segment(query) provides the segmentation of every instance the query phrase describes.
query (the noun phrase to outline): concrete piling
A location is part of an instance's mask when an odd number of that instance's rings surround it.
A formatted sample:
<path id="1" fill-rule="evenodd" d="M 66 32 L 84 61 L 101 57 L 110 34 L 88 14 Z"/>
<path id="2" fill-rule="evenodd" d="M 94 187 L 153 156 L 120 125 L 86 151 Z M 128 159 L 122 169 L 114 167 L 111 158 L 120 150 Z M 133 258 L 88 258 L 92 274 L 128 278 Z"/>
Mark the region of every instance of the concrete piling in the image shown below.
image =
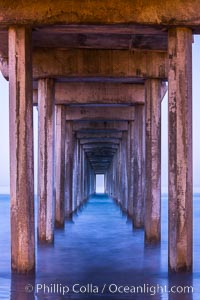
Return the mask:
<path id="1" fill-rule="evenodd" d="M 63 162 L 65 162 L 65 144 L 66 146 L 65 137 L 65 132 L 67 132 L 65 125 L 66 121 L 65 120 L 65 106 L 61 105 L 57 105 L 56 108 L 56 138 L 55 151 L 56 159 L 55 157 L 56 162 L 55 175 L 55 183 L 56 189 L 55 187 L 56 192 L 55 199 L 55 225 L 57 228 L 64 227 L 65 213 L 65 168 L 67 168 Z"/>
<path id="2" fill-rule="evenodd" d="M 171 271 L 190 271 L 192 268 L 192 184 L 192 31 L 187 28 L 175 28 L 169 30 L 168 39 L 169 71 L 168 79 L 169 81 L 169 192 L 168 190 L 169 198 L 169 267 Z"/>
<path id="3" fill-rule="evenodd" d="M 21 273 L 33 272 L 35 269 L 35 247 L 34 224 L 34 187 L 33 164 L 33 114 L 32 91 L 32 77 L 31 38 L 32 36 L 30 28 L 26 28 L 22 26 L 11 26 L 8 31 L 9 37 L 9 89 L 9 114 L 10 136 L 10 188 L 11 210 L 11 264 L 12 270 Z"/>
<path id="4" fill-rule="evenodd" d="M 54 212 L 54 151 L 55 135 L 54 131 L 55 127 L 55 119 L 54 92 L 54 81 L 51 79 L 41 79 L 38 83 L 38 128 L 39 126 L 38 134 L 39 134 L 38 138 L 39 142 L 38 149 L 38 197 L 39 202 L 38 209 L 38 238 L 39 242 L 52 243 L 54 238 L 54 219 L 55 221 Z"/>
<path id="5" fill-rule="evenodd" d="M 148 245 L 148 243 L 159 243 L 161 236 L 160 237 L 161 231 L 161 186 L 161 84 L 160 80 L 154 79 L 148 79 L 145 84 L 146 90 L 146 102 L 145 106 L 146 128 L 146 179 L 145 212 L 145 241 Z"/>

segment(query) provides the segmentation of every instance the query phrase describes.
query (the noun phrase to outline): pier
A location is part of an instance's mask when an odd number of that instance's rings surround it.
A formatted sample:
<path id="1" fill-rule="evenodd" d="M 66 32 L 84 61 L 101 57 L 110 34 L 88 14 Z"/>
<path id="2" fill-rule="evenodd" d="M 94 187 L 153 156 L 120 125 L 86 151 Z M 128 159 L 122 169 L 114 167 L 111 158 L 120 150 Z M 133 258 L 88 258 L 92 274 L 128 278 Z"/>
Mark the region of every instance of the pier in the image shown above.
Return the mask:
<path id="1" fill-rule="evenodd" d="M 4 77 L 9 81 L 10 113 L 10 178 L 11 216 L 11 255 L 12 271 L 20 273 L 30 273 L 35 271 L 36 255 L 35 225 L 37 226 L 38 244 L 53 244 L 55 228 L 64 228 L 65 219 L 71 217 L 96 190 L 96 175 L 104 175 L 105 183 L 105 193 L 116 200 L 123 212 L 132 220 L 134 228 L 144 228 L 144 245 L 159 245 L 161 237 L 161 105 L 163 98 L 168 88 L 169 185 L 168 196 L 169 201 L 168 216 L 169 225 L 168 236 L 168 252 L 169 272 L 192 271 L 193 249 L 192 237 L 193 233 L 192 200 L 192 50 L 193 34 L 200 34 L 200 9 L 198 0 L 178 1 L 115 0 L 105 1 L 79 0 L 61 1 L 27 1 L 22 5 L 20 1 L 16 1 L 14 6 L 11 0 L 0 2 L 0 69 Z M 38 212 L 34 208 L 33 105 L 38 107 Z M 36 213 L 38 224 L 34 223 Z"/>

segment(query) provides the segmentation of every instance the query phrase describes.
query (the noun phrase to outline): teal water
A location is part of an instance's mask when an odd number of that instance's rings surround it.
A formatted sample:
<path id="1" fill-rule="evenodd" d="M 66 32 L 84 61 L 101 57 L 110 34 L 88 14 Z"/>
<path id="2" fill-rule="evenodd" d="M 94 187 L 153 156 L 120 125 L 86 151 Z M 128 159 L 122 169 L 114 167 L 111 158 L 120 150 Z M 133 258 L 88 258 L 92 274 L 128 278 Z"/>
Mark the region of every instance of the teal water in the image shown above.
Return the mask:
<path id="1" fill-rule="evenodd" d="M 24 300 L 63 299 L 141 299 L 200 300 L 200 240 L 198 226 L 200 222 L 200 195 L 194 195 L 194 270 L 193 275 L 181 274 L 174 276 L 168 276 L 167 247 L 167 196 L 162 196 L 162 241 L 160 247 L 144 247 L 144 231 L 133 229 L 132 223 L 121 211 L 111 198 L 104 195 L 98 195 L 91 197 L 85 206 L 75 215 L 71 221 L 66 221 L 64 230 L 55 230 L 54 246 L 39 246 L 36 253 L 37 259 L 37 268 L 35 277 L 11 275 L 10 268 L 10 239 L 9 196 L 0 195 L 0 299 Z M 193 286 L 193 293 L 187 290 L 185 286 Z M 179 289 L 171 291 L 171 287 Z M 140 289 L 136 290 L 139 285 Z"/>

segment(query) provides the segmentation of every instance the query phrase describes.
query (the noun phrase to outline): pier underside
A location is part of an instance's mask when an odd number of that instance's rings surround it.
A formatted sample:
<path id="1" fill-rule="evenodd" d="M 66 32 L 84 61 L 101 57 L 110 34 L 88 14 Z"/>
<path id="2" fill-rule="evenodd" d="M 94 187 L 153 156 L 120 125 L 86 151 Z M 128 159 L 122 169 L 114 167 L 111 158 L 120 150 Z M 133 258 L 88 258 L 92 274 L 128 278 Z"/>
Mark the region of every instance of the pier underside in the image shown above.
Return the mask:
<path id="1" fill-rule="evenodd" d="M 198 0 L 182 1 L 111 0 L 93 1 L 72 0 L 68 1 L 27 1 L 23 4 L 17 0 L 14 4 L 10 0 L 0 2 L 0 69 L 5 78 L 9 80 L 10 104 L 10 173 L 12 270 L 20 273 L 35 272 L 34 201 L 33 140 L 33 105 L 38 107 L 38 133 L 39 137 L 38 152 L 38 243 L 51 244 L 54 240 L 54 227 L 62 228 L 66 217 L 70 217 L 95 190 L 96 174 L 103 174 L 105 178 L 105 192 L 119 203 L 122 209 L 131 219 L 135 228 L 144 228 L 144 245 L 159 245 L 161 237 L 161 103 L 168 86 L 169 152 L 169 207 L 168 211 L 169 227 L 169 270 L 175 272 L 192 270 L 192 77 L 192 50 L 193 34 L 200 34 L 200 9 Z"/>

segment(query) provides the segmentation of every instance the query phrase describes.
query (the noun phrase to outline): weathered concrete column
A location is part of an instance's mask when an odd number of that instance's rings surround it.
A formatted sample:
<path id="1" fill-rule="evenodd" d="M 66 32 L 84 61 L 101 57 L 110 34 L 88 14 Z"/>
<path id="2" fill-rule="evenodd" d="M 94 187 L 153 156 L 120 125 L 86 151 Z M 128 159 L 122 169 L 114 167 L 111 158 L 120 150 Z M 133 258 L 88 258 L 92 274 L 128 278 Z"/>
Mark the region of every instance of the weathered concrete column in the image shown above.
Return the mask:
<path id="1" fill-rule="evenodd" d="M 111 196 L 116 199 L 116 155 L 114 155 L 112 165 L 112 179 L 111 179 L 113 183 L 112 190 L 112 194 Z M 108 180 L 109 182 L 109 179 Z"/>
<path id="2" fill-rule="evenodd" d="M 113 196 L 116 200 L 118 197 L 117 198 L 118 192 L 118 163 L 117 159 L 118 155 L 118 153 L 119 152 L 115 153 L 113 160 L 113 170 L 114 186 Z"/>
<path id="3" fill-rule="evenodd" d="M 70 216 L 73 210 L 72 196 L 73 194 L 72 187 L 73 189 L 73 148 L 74 142 L 73 129 L 73 125 L 72 121 L 66 121 L 65 130 L 66 128 L 66 133 L 65 140 L 66 138 L 65 149 L 65 160 L 66 164 L 65 171 L 65 213 L 67 217 Z"/>
<path id="4" fill-rule="evenodd" d="M 109 194 L 108 187 L 108 171 L 106 171 L 104 175 L 104 183 L 105 181 L 104 186 L 104 192 L 107 194 Z M 111 168 L 110 166 L 109 170 Z"/>
<path id="5" fill-rule="evenodd" d="M 130 192 L 130 177 L 131 165 L 130 161 L 131 163 L 131 144 L 130 127 L 129 122 L 128 120 L 128 124 L 127 139 L 127 183 L 128 187 L 126 188 L 128 188 L 127 193 L 127 214 L 129 215 L 129 202 L 130 196 L 129 198 Z"/>
<path id="6" fill-rule="evenodd" d="M 77 208 L 78 204 L 77 198 L 78 194 L 78 141 L 76 137 L 74 135 L 73 140 L 74 138 L 74 143 L 73 160 L 73 173 L 72 196 L 72 209 L 73 213 Z"/>
<path id="7" fill-rule="evenodd" d="M 111 177 L 109 177 L 109 173 L 108 170 L 105 174 L 105 189 L 106 187 L 105 193 L 110 195 L 110 196 L 114 198 L 115 182 L 114 166 L 113 163 L 114 165 L 114 155 L 113 158 L 112 162 L 110 166 L 111 173 Z M 110 182 L 112 182 L 112 185 L 110 185 Z"/>
<path id="8" fill-rule="evenodd" d="M 118 188 L 117 199 L 118 197 L 117 201 L 121 204 L 122 197 L 121 193 L 122 195 L 122 172 L 121 157 L 122 146 L 120 142 L 118 149 L 117 156 L 117 163 L 118 165 L 117 170 L 118 168 L 117 172 L 118 176 L 117 181 Z"/>
<path id="9" fill-rule="evenodd" d="M 82 204 L 84 200 L 84 178 L 85 177 L 84 170 L 84 154 L 81 144 L 80 147 L 80 204 Z"/>
<path id="10" fill-rule="evenodd" d="M 114 184 L 114 198 L 117 199 L 118 189 L 118 163 L 117 159 L 118 155 L 117 153 L 119 152 L 115 153 L 113 163 L 113 168 Z"/>
<path id="11" fill-rule="evenodd" d="M 96 175 L 94 170 L 92 168 L 92 172 L 93 176 L 92 175 L 93 179 L 93 193 L 97 192 L 96 191 Z"/>
<path id="12" fill-rule="evenodd" d="M 121 159 L 120 161 L 121 154 L 120 156 L 121 150 L 121 144 L 120 142 L 117 152 L 117 156 L 116 154 L 117 158 L 117 182 L 116 180 L 117 184 L 117 202 L 120 203 L 121 203 Z"/>
<path id="13" fill-rule="evenodd" d="M 128 127 L 129 143 L 130 143 L 129 150 L 129 174 L 128 178 L 129 184 L 128 203 L 128 209 L 127 207 L 128 215 L 131 217 L 133 217 L 133 204 L 135 195 L 134 194 L 134 141 L 134 121 L 129 121 Z"/>
<path id="14" fill-rule="evenodd" d="M 122 209 L 124 209 L 123 204 L 123 170 L 122 155 L 123 157 L 122 151 L 123 145 L 122 147 L 122 142 L 120 142 L 119 149 L 119 197 L 120 203 L 122 207 Z"/>
<path id="15" fill-rule="evenodd" d="M 121 159 L 122 177 L 122 198 L 123 208 L 126 212 L 127 211 L 128 199 L 128 180 L 127 157 L 127 132 L 123 132 L 122 135 L 122 140 Z"/>
<path id="16" fill-rule="evenodd" d="M 112 183 L 111 198 L 112 196 L 115 200 L 116 198 L 116 164 L 117 166 L 116 161 L 116 152 L 113 156 L 112 162 L 111 165 L 112 172 L 112 176 L 110 179 L 107 174 L 107 181 L 108 183 L 107 186 L 110 182 L 111 180 Z"/>
<path id="17" fill-rule="evenodd" d="M 31 29 L 20 27 L 9 27 L 9 93 L 10 107 L 9 111 L 10 133 L 10 188 L 11 210 L 11 262 L 12 270 L 17 272 L 24 273 L 34 271 L 35 267 L 35 248 L 34 225 L 34 187 L 33 164 L 33 120 L 32 87 L 32 82 L 31 33 Z"/>
<path id="18" fill-rule="evenodd" d="M 83 165 L 82 170 L 82 197 L 83 199 L 81 200 L 85 201 L 87 198 L 86 185 L 87 187 L 87 165 L 85 153 L 84 149 L 82 148 Z"/>
<path id="19" fill-rule="evenodd" d="M 113 184 L 111 187 L 111 183 L 110 185 L 111 181 L 112 181 L 114 185 L 113 178 L 113 173 L 112 171 L 113 165 L 111 165 L 104 175 L 105 184 L 104 185 L 105 189 L 105 193 L 112 197 L 113 195 Z"/>
<path id="20" fill-rule="evenodd" d="M 134 177 L 133 181 L 134 183 L 133 212 L 133 224 L 135 228 L 140 228 L 144 226 L 144 218 L 145 184 L 145 109 L 144 105 L 137 105 L 135 108 L 135 113 L 134 132 L 133 130 L 134 137 L 133 144 L 134 160 L 134 164 L 133 168 L 134 170 L 132 176 Z M 149 151 L 152 153 L 153 150 L 151 150 L 154 146 L 148 144 L 147 146 Z M 149 142 L 152 143 L 151 139 L 155 138 L 149 133 Z M 150 103 L 146 105 L 148 110 L 152 107 Z M 157 201 L 150 198 L 148 198 L 149 201 Z M 151 177 L 148 177 L 146 180 L 151 181 Z M 153 212 L 147 211 L 147 216 L 149 212 L 150 214 Z M 149 175 L 151 176 L 150 172 L 151 170 L 149 169 Z M 151 191 L 152 195 L 155 192 Z M 150 125 L 151 129 L 153 126 Z M 149 168 L 152 166 L 148 165 Z M 149 226 L 149 224 L 146 225 Z M 150 193 L 150 188 L 149 191 Z"/>
<path id="21" fill-rule="evenodd" d="M 82 150 L 83 154 L 83 199 L 86 200 L 87 198 L 87 163 L 84 149 Z"/>
<path id="22" fill-rule="evenodd" d="M 91 167 L 89 164 L 89 172 L 88 170 L 89 178 L 89 195 L 93 194 L 92 193 L 92 176 L 91 171 Z"/>
<path id="23" fill-rule="evenodd" d="M 169 30 L 168 41 L 169 69 L 168 82 L 169 80 L 169 268 L 173 271 L 188 271 L 192 269 L 192 181 L 192 30 L 185 28 L 175 28 Z"/>
<path id="24" fill-rule="evenodd" d="M 77 148 L 78 146 L 77 151 L 77 175 L 76 173 L 77 179 L 77 209 L 81 204 L 81 171 L 82 163 L 81 165 L 82 160 L 81 153 L 81 148 L 80 141 L 81 140 L 77 139 Z"/>
<path id="25" fill-rule="evenodd" d="M 90 196 L 93 192 L 92 187 L 93 189 L 92 182 L 92 170 L 90 162 L 89 165 L 89 194 Z"/>
<path id="26" fill-rule="evenodd" d="M 55 225 L 57 228 L 62 227 L 64 227 L 65 211 L 65 157 L 65 127 L 66 119 L 65 106 L 61 105 L 57 105 L 56 108 L 56 142 L 55 149 L 56 159 L 55 180 L 56 187 L 55 206 Z"/>
<path id="27" fill-rule="evenodd" d="M 96 193 L 96 175 L 94 169 L 92 169 L 92 193 Z"/>
<path id="28" fill-rule="evenodd" d="M 146 190 L 145 213 L 145 243 L 156 243 L 160 242 L 160 238 L 161 228 L 160 224 L 161 210 L 161 81 L 156 79 L 149 79 L 145 81 L 146 99 L 146 106 L 145 104 L 146 112 Z"/>
<path id="29" fill-rule="evenodd" d="M 93 168 L 91 168 L 91 173 L 92 177 L 91 175 L 92 183 L 92 194 L 96 193 L 96 176 L 94 172 Z"/>
<path id="30" fill-rule="evenodd" d="M 86 174 L 86 179 L 87 179 L 86 183 L 86 187 L 87 199 L 90 194 L 90 165 L 88 159 L 86 158 L 87 169 Z"/>
<path id="31" fill-rule="evenodd" d="M 39 161 L 38 172 L 38 196 L 39 200 L 38 215 L 38 238 L 40 242 L 46 242 L 50 243 L 53 242 L 54 234 L 54 167 L 54 125 L 55 121 L 54 110 L 54 81 L 51 79 L 40 79 L 38 82 L 38 114 L 39 118 L 38 122 L 39 130 L 38 134 L 39 144 L 39 153 L 38 157 Z"/>

